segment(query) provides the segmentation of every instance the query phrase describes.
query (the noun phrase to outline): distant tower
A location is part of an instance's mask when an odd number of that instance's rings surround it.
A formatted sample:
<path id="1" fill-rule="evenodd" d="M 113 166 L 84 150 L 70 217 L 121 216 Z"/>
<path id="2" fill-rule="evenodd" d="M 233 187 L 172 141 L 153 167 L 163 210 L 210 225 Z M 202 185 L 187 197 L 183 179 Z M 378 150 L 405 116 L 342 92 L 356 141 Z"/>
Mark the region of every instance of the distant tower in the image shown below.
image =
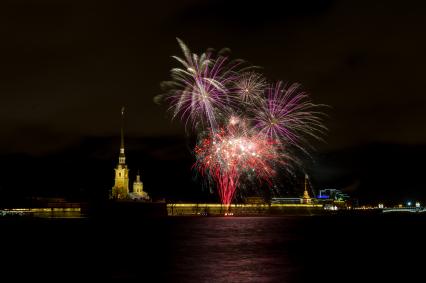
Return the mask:
<path id="1" fill-rule="evenodd" d="M 136 180 L 133 184 L 133 193 L 131 193 L 131 198 L 136 199 L 143 199 L 148 200 L 149 198 L 148 194 L 144 191 L 143 190 L 143 184 L 140 179 L 140 177 L 139 170 L 136 179 Z"/>
<path id="2" fill-rule="evenodd" d="M 119 162 L 115 170 L 115 183 L 112 189 L 111 198 L 116 199 L 123 199 L 128 198 L 129 192 L 129 170 L 125 164 L 124 141 L 124 107 L 122 107 L 121 112 L 121 142 L 119 158 Z"/>
<path id="3" fill-rule="evenodd" d="M 307 183 L 308 177 L 305 173 L 305 180 L 304 191 L 303 196 L 301 202 L 302 200 L 302 203 L 306 204 L 310 204 L 312 200 L 310 196 L 309 195 L 307 188 Z"/>

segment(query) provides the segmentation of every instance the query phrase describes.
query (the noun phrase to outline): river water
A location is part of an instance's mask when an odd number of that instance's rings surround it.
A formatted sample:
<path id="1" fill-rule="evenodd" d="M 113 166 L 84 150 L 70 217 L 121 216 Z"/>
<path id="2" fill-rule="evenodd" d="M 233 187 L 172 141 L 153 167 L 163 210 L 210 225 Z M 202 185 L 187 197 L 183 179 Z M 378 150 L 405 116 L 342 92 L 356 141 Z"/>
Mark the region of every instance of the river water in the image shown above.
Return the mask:
<path id="1" fill-rule="evenodd" d="M 425 232 L 426 216 L 406 215 L 278 217 L 178 217 L 118 219 L 74 219 L 0 218 L 1 261 L 0 278 L 53 280 L 60 282 L 64 280 L 84 281 L 89 279 L 97 282 L 105 280 L 143 282 L 347 282 L 380 282 L 401 277 L 407 282 L 414 279 L 424 282 Z"/>

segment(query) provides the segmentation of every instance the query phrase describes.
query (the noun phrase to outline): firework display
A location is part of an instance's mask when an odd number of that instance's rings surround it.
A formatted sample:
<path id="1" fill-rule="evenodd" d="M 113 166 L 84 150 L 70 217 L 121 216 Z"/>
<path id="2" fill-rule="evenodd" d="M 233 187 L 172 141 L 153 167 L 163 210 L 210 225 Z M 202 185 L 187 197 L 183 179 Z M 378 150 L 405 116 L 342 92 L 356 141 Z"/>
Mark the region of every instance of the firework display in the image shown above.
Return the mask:
<path id="1" fill-rule="evenodd" d="M 250 182 L 256 186 L 263 183 L 272 185 L 277 171 L 282 169 L 287 170 L 298 159 L 291 153 L 291 148 L 297 148 L 307 153 L 308 137 L 319 139 L 325 128 L 322 123 L 322 114 L 319 110 L 319 106 L 311 102 L 307 93 L 300 90 L 300 84 L 269 83 L 265 77 L 241 60 L 231 61 L 228 56 L 208 50 L 200 55 L 192 53 L 184 43 L 178 39 L 179 44 L 183 52 L 183 58 L 173 56 L 183 67 L 171 69 L 172 80 L 163 82 L 162 86 L 166 92 L 158 98 L 168 104 L 174 118 L 179 118 L 199 137 L 194 152 L 196 160 L 194 167 L 200 174 L 215 185 L 222 204 L 230 205 L 242 182 Z"/>

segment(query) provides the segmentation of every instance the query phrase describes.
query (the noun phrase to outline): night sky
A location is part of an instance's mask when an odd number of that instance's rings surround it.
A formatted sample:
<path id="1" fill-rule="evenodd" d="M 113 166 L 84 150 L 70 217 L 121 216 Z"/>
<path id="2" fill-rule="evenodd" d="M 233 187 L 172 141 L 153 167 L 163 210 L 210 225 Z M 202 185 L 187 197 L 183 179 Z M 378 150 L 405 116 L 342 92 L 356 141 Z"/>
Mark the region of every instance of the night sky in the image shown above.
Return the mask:
<path id="1" fill-rule="evenodd" d="M 189 1 L 95 1 L 42 1 L 15 0 L 0 2 L 0 119 L 1 127 L 0 152 L 3 175 L 0 190 L 7 191 L 22 187 L 50 187 L 49 192 L 54 192 L 58 185 L 46 184 L 46 176 L 41 176 L 47 167 L 51 182 L 63 181 L 70 192 L 89 190 L 91 186 L 110 188 L 119 145 L 120 108 L 126 106 L 126 130 L 129 165 L 143 169 L 143 177 L 155 195 L 154 187 L 167 188 L 159 191 L 179 193 L 165 181 L 155 181 L 166 175 L 196 187 L 191 172 L 185 175 L 183 168 L 190 172 L 191 154 L 191 141 L 186 138 L 184 128 L 177 122 L 172 122 L 164 107 L 154 104 L 153 97 L 161 92 L 159 82 L 169 79 L 169 70 L 177 65 L 170 56 L 181 55 L 175 37 L 185 41 L 193 52 L 201 52 L 210 47 L 217 49 L 229 47 L 234 58 L 242 58 L 255 65 L 261 66 L 270 79 L 301 83 L 312 96 L 313 102 L 330 105 L 325 123 L 329 130 L 323 144 L 318 142 L 314 165 L 309 165 L 314 182 L 320 187 L 334 185 L 360 192 L 372 199 L 394 198 L 400 202 L 411 196 L 426 199 L 425 186 L 420 178 L 426 155 L 426 111 L 424 79 L 426 60 L 424 1 L 329 1 L 325 0 L 273 1 Z"/>

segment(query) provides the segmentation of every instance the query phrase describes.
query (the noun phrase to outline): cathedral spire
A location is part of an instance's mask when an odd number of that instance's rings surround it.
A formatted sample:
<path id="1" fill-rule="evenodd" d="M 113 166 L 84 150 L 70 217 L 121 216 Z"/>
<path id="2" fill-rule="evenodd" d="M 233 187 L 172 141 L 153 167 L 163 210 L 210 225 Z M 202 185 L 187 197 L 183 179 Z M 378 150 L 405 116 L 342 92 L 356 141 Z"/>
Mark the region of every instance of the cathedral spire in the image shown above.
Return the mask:
<path id="1" fill-rule="evenodd" d="M 124 115 L 125 107 L 123 106 L 121 110 L 121 147 L 124 151 Z"/>
<path id="2" fill-rule="evenodd" d="M 121 140 L 120 151 L 119 160 L 119 164 L 124 165 L 125 165 L 125 161 L 124 146 L 124 113 L 125 109 L 124 105 L 121 109 Z"/>

